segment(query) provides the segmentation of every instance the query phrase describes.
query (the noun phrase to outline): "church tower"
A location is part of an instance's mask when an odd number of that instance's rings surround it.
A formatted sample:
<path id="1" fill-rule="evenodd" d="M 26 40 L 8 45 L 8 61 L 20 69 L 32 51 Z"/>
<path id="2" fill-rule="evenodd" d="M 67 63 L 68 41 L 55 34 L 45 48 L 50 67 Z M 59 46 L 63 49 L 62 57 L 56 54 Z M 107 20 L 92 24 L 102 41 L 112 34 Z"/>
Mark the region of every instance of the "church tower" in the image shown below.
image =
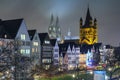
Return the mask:
<path id="1" fill-rule="evenodd" d="M 79 42 L 80 44 L 84 44 L 91 45 L 98 42 L 97 28 L 97 20 L 95 19 L 93 20 L 90 14 L 89 8 L 89 6 L 87 10 L 86 19 L 84 24 L 83 26 L 83 21 L 81 17 L 80 20 L 80 38 Z"/>
<path id="2" fill-rule="evenodd" d="M 51 15 L 50 26 L 49 24 L 48 33 L 50 38 L 53 39 L 61 38 L 61 31 L 60 27 L 58 15 L 57 17 L 55 22 L 54 23 L 54 19 L 53 15 Z"/>

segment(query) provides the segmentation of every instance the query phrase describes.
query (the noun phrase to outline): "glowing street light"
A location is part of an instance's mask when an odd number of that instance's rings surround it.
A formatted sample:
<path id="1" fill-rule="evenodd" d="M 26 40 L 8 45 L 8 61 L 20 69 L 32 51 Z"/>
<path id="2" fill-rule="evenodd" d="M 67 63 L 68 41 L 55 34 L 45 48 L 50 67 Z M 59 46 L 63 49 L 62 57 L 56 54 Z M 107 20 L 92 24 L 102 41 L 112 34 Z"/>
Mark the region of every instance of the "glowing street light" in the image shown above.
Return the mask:
<path id="1" fill-rule="evenodd" d="M 93 71 L 90 71 L 90 74 L 93 74 Z"/>
<path id="2" fill-rule="evenodd" d="M 75 78 L 75 74 L 73 74 L 72 77 Z"/>

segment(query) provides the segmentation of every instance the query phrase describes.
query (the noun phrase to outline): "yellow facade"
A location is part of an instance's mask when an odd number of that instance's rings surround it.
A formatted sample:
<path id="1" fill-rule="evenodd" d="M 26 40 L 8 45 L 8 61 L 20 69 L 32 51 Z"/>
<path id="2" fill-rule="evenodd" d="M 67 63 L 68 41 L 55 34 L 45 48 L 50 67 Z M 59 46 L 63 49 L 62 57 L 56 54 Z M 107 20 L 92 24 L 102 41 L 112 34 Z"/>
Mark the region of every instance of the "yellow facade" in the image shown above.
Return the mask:
<path id="1" fill-rule="evenodd" d="M 79 42 L 82 44 L 85 44 L 83 43 L 88 44 L 90 45 L 98 42 L 98 40 L 97 29 L 92 27 L 88 28 L 80 28 L 80 38 Z"/>
<path id="2" fill-rule="evenodd" d="M 85 23 L 84 21 L 84 25 L 83 26 L 83 21 L 81 17 L 80 22 L 80 36 L 79 43 L 82 44 L 86 44 L 91 45 L 97 43 L 98 41 L 97 27 L 97 21 L 95 18 L 93 22 L 91 15 L 90 14 L 89 8 L 88 7 Z"/>

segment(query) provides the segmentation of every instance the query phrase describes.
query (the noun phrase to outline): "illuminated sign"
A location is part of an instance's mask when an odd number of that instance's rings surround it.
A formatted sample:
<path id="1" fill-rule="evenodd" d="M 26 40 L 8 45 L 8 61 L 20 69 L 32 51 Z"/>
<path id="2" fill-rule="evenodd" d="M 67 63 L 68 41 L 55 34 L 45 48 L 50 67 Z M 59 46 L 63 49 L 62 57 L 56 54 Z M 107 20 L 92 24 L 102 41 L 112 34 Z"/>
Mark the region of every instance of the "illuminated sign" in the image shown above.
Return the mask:
<path id="1" fill-rule="evenodd" d="M 94 71 L 94 80 L 105 80 L 106 71 L 101 71 L 103 70 L 99 71 Z"/>

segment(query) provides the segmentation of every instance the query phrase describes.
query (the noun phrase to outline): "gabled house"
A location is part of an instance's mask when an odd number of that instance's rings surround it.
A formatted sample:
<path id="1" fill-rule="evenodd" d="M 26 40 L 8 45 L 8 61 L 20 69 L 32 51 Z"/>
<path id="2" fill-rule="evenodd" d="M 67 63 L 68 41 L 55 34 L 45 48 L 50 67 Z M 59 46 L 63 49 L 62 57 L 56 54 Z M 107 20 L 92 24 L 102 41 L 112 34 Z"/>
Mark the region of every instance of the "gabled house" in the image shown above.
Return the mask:
<path id="1" fill-rule="evenodd" d="M 40 33 L 38 34 L 41 42 L 41 65 L 47 70 L 48 70 L 53 62 L 53 47 L 50 41 L 50 39 L 48 35 L 48 33 Z"/>
<path id="2" fill-rule="evenodd" d="M 59 48 L 58 44 L 57 39 L 52 39 L 50 40 L 53 47 L 53 64 L 55 65 L 59 65 Z"/>
<path id="3" fill-rule="evenodd" d="M 6 20 L 0 21 L 0 43 L 5 44 L 3 43 L 9 43 L 11 40 L 14 44 L 13 48 L 14 46 L 15 48 L 13 50 L 13 54 L 22 55 L 20 56 L 14 56 L 15 58 L 15 65 L 10 66 L 10 67 L 15 66 L 15 72 L 16 70 L 15 74 L 16 78 L 15 76 L 15 80 L 26 80 L 28 76 L 29 71 L 28 73 L 29 67 L 28 68 L 30 61 L 27 61 L 27 64 L 24 63 L 26 62 L 25 59 L 28 59 L 30 56 L 30 52 L 31 54 L 30 49 L 30 40 L 27 29 L 24 19 L 14 19 L 12 20 Z M 7 46 L 9 44 L 5 45 Z M 22 65 L 25 64 L 24 66 Z M 21 67 L 18 66 L 20 65 Z"/>
<path id="4" fill-rule="evenodd" d="M 37 30 L 33 29 L 35 30 L 28 30 L 29 36 L 30 36 L 31 44 L 31 59 L 33 66 L 38 65 L 40 65 L 41 61 L 41 50 L 40 39 L 38 35 Z"/>
<path id="5" fill-rule="evenodd" d="M 30 40 L 27 29 L 24 19 L 15 19 L 11 20 L 7 20 L 1 21 L 0 30 L 0 38 L 3 39 L 7 39 L 16 41 L 19 43 L 16 45 L 19 45 L 19 47 L 17 46 L 18 53 L 20 53 L 24 56 L 30 57 Z"/>

